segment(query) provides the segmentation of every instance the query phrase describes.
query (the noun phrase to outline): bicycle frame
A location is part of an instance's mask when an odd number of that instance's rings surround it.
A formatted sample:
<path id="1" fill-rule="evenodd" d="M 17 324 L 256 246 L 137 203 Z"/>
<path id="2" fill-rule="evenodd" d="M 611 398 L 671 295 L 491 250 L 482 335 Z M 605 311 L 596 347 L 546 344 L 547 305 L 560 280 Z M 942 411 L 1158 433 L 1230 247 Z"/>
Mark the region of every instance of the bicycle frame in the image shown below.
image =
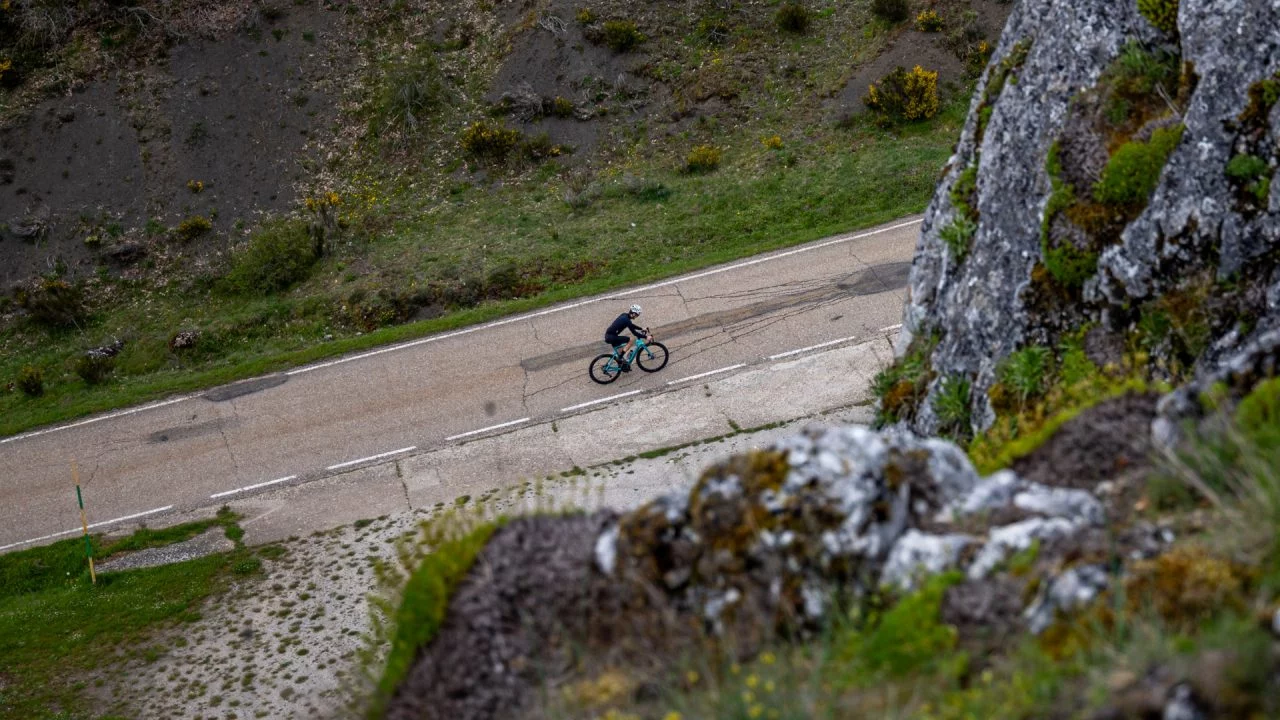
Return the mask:
<path id="1" fill-rule="evenodd" d="M 620 371 L 620 367 L 617 363 L 618 360 L 622 360 L 628 363 L 632 363 L 642 350 L 648 346 L 644 338 L 636 338 L 635 343 L 625 358 L 621 358 L 616 348 L 613 350 L 611 362 L 605 366 L 606 371 L 612 372 L 616 371 Z"/>

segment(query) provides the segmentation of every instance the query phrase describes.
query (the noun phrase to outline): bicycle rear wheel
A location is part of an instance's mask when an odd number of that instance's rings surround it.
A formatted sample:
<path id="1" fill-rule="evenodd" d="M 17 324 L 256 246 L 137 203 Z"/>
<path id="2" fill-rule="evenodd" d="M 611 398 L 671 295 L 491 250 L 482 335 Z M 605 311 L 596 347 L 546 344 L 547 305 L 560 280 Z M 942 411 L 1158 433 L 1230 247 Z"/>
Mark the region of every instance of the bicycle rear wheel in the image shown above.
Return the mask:
<path id="1" fill-rule="evenodd" d="M 602 354 L 593 359 L 589 368 L 589 373 L 592 380 L 600 384 L 608 384 L 616 380 L 621 373 L 621 368 L 613 358 L 613 354 Z"/>
<path id="2" fill-rule="evenodd" d="M 636 364 L 645 372 L 655 372 L 665 367 L 668 361 L 668 352 L 667 347 L 657 342 L 646 343 L 645 349 L 637 353 L 635 360 Z"/>

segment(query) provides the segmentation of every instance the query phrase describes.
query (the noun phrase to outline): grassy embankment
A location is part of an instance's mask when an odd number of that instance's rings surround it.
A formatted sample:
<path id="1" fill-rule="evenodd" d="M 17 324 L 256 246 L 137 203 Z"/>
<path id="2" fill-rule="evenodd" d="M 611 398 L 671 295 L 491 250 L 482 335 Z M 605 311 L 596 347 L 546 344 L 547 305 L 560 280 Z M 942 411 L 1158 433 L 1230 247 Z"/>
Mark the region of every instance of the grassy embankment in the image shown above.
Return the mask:
<path id="1" fill-rule="evenodd" d="M 0 556 L 0 720 L 33 720 L 97 716 L 88 697 L 87 684 L 125 658 L 157 658 L 165 652 L 164 631 L 199 619 L 202 602 L 210 596 L 258 575 L 262 560 L 238 543 L 243 534 L 233 513 L 225 510 L 214 519 L 157 530 L 141 530 L 131 536 L 109 543 L 93 535 L 94 554 L 100 561 L 120 553 L 182 542 L 212 528 L 220 528 L 237 544 L 237 550 L 168 566 L 99 574 L 97 585 L 92 585 L 84 555 L 84 539 L 78 538 Z"/>

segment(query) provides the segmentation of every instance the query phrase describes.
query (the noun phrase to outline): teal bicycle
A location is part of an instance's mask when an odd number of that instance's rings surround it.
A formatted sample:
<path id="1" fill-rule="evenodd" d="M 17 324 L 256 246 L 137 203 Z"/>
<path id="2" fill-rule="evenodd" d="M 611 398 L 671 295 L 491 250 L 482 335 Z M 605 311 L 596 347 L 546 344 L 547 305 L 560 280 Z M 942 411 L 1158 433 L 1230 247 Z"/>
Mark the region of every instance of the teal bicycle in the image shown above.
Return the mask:
<path id="1" fill-rule="evenodd" d="M 633 364 L 646 372 L 655 372 L 665 367 L 668 361 L 668 350 L 664 345 L 652 339 L 651 335 L 646 338 L 637 338 L 625 361 Z M 591 379 L 600 384 L 608 384 L 616 380 L 622 373 L 622 360 L 616 348 L 611 353 L 601 354 L 592 360 L 589 369 Z"/>

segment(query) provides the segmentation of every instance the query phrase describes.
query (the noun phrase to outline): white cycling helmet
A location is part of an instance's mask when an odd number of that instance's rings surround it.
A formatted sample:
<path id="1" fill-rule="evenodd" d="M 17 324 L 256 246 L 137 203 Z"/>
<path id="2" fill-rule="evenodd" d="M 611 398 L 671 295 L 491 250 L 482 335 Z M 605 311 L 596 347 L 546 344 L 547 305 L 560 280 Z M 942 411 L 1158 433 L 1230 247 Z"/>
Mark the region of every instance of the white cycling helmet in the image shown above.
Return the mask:
<path id="1" fill-rule="evenodd" d="M 632 304 L 629 309 L 629 312 L 639 316 L 642 312 L 642 309 L 640 305 L 636 304 Z"/>

